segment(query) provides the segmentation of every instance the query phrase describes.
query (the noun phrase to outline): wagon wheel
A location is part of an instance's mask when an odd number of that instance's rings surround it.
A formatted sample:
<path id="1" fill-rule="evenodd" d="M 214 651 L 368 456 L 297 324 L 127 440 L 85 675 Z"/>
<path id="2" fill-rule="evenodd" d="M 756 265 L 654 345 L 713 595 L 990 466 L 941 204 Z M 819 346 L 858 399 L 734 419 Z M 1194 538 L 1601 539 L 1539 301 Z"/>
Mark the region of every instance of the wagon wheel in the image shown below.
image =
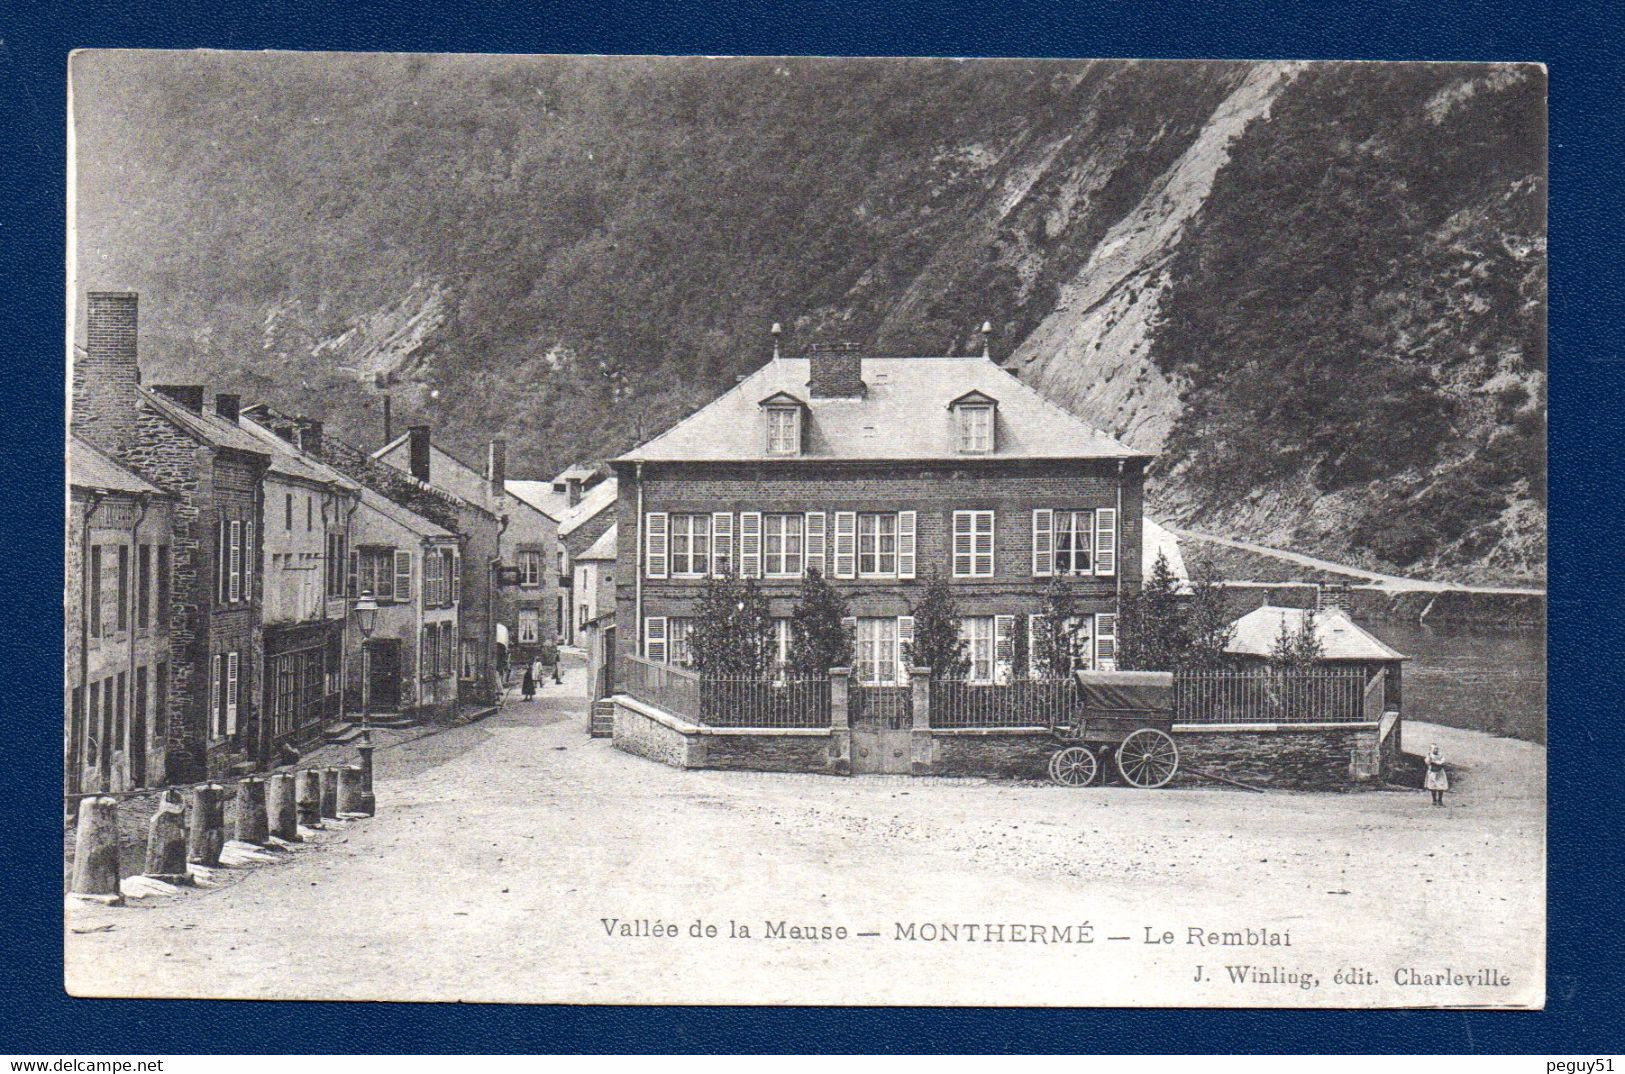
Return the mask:
<path id="1" fill-rule="evenodd" d="M 1120 745 L 1116 754 L 1117 766 L 1125 781 L 1138 788 L 1151 789 L 1163 786 L 1173 778 L 1178 768 L 1178 750 L 1171 736 L 1157 728 L 1141 728 L 1128 735 Z"/>
<path id="2" fill-rule="evenodd" d="M 1098 770 L 1098 763 L 1093 753 L 1084 746 L 1068 746 L 1057 751 L 1052 755 L 1049 765 L 1049 774 L 1052 781 L 1061 785 L 1079 787 L 1086 786 L 1094 780 Z"/>

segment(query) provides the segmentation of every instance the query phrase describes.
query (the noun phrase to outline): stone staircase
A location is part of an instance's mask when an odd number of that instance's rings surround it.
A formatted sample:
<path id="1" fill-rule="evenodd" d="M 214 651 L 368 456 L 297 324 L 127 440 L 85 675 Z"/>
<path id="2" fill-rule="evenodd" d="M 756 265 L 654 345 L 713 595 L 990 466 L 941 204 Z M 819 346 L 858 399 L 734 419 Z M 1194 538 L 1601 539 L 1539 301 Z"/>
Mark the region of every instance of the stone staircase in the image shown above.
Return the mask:
<path id="1" fill-rule="evenodd" d="M 592 704 L 590 720 L 590 737 L 611 737 L 613 733 L 613 727 L 614 705 L 612 700 L 606 698 L 595 700 Z"/>

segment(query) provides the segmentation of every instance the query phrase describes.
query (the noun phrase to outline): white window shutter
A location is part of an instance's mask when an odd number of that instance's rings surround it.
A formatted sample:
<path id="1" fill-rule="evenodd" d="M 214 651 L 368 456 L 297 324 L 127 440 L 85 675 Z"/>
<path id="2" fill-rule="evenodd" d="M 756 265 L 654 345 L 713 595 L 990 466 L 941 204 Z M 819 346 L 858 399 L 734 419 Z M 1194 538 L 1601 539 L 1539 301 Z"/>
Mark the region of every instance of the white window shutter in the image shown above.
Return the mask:
<path id="1" fill-rule="evenodd" d="M 1048 577 L 1054 574 L 1054 530 L 1052 509 L 1034 509 L 1033 517 L 1032 573 L 1034 577 Z"/>
<path id="2" fill-rule="evenodd" d="M 1015 615 L 994 615 L 994 680 L 998 683 L 1007 683 L 1010 679 L 1013 671 L 1014 655 L 1013 639 L 1015 619 Z"/>
<path id="3" fill-rule="evenodd" d="M 913 616 L 898 616 L 897 624 L 899 681 L 904 683 L 909 682 L 910 658 L 906 650 L 906 646 L 912 646 L 915 639 L 915 620 Z"/>
<path id="4" fill-rule="evenodd" d="M 897 517 L 897 565 L 898 577 L 902 579 L 913 579 L 916 575 L 916 545 L 917 511 L 900 511 Z"/>
<path id="5" fill-rule="evenodd" d="M 1117 512 L 1115 508 L 1100 508 L 1095 511 L 1095 574 L 1106 576 L 1115 575 L 1117 554 Z"/>
<path id="6" fill-rule="evenodd" d="M 238 651 L 232 651 L 226 655 L 226 727 L 225 732 L 228 736 L 236 732 L 238 719 L 239 695 L 240 655 Z"/>
<path id="7" fill-rule="evenodd" d="M 395 550 L 393 562 L 393 578 L 394 600 L 401 602 L 410 601 L 412 594 L 412 553 L 408 550 Z"/>
<path id="8" fill-rule="evenodd" d="M 652 662 L 663 663 L 668 662 L 667 632 L 667 617 L 648 617 L 645 621 L 645 657 Z"/>
<path id="9" fill-rule="evenodd" d="M 740 517 L 740 577 L 745 578 L 760 578 L 762 574 L 762 516 L 760 512 L 741 512 Z"/>
<path id="10" fill-rule="evenodd" d="M 715 512 L 712 516 L 712 577 L 721 578 L 732 573 L 733 557 L 733 516 L 731 512 Z"/>
<path id="11" fill-rule="evenodd" d="M 244 524 L 243 547 L 242 593 L 244 601 L 252 601 L 254 592 L 253 585 L 254 566 L 256 562 L 254 550 L 254 522 L 245 520 Z"/>
<path id="12" fill-rule="evenodd" d="M 241 553 L 242 525 L 240 521 L 232 520 L 229 527 L 230 542 L 229 557 L 229 586 L 227 598 L 230 602 L 236 602 L 241 599 Z"/>
<path id="13" fill-rule="evenodd" d="M 668 575 L 668 515 L 664 512 L 651 512 L 646 515 L 645 525 L 646 539 L 646 576 L 653 579 L 665 579 Z"/>
<path id="14" fill-rule="evenodd" d="M 835 512 L 834 562 L 834 573 L 836 577 L 846 579 L 856 577 L 856 512 Z"/>
<path id="15" fill-rule="evenodd" d="M 1116 614 L 1100 613 L 1095 615 L 1094 645 L 1095 669 L 1105 671 L 1116 670 Z"/>
<path id="16" fill-rule="evenodd" d="M 996 514 L 991 511 L 981 513 L 978 523 L 978 530 L 976 546 L 976 574 L 982 577 L 990 577 L 994 574 L 995 552 Z"/>
<path id="17" fill-rule="evenodd" d="M 449 561 L 451 573 L 451 599 L 454 604 L 461 601 L 461 584 L 460 557 L 453 553 Z"/>
<path id="18" fill-rule="evenodd" d="M 822 576 L 827 574 L 827 537 L 826 533 L 827 517 L 826 512 L 809 512 L 806 514 L 805 547 L 806 567 L 809 573 L 815 567 Z"/>
<path id="19" fill-rule="evenodd" d="M 1036 639 L 1044 617 L 1040 614 L 1029 614 L 1027 618 L 1027 666 L 1024 672 L 1030 677 L 1035 677 L 1038 673 L 1036 654 Z"/>

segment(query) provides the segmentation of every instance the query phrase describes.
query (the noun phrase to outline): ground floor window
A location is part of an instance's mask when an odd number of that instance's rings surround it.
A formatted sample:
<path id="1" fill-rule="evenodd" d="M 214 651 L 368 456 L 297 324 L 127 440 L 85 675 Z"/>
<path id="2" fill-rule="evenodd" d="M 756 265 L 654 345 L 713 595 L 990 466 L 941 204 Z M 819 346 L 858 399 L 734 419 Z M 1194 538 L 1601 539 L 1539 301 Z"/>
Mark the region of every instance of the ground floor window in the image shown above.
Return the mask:
<path id="1" fill-rule="evenodd" d="M 519 609 L 517 626 L 518 644 L 535 644 L 540 643 L 540 612 L 535 608 Z"/>
<path id="2" fill-rule="evenodd" d="M 898 620 L 894 617 L 875 618 L 865 617 L 857 619 L 857 668 L 859 681 L 866 684 L 893 684 L 897 683 L 900 657 L 898 643 Z"/>
<path id="3" fill-rule="evenodd" d="M 691 667 L 695 664 L 692 646 L 694 619 L 685 617 L 670 617 L 668 621 L 669 662 L 680 667 Z"/>
<path id="4" fill-rule="evenodd" d="M 968 676 L 972 682 L 993 682 L 995 662 L 994 656 L 995 622 L 992 616 L 975 617 L 966 617 L 961 620 L 961 638 L 967 642 L 967 655 L 970 661 Z"/>

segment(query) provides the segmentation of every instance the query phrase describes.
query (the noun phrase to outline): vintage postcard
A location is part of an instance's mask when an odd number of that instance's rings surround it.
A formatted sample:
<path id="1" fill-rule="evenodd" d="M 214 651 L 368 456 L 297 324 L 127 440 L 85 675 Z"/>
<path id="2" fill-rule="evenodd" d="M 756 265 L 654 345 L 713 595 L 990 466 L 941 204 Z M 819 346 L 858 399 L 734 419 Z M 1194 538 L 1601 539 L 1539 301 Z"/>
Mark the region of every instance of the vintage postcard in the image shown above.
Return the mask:
<path id="1" fill-rule="evenodd" d="M 63 807 L 66 987 L 74 996 L 701 1004 L 1540 1008 L 1546 1000 L 1546 70 L 1526 64 L 510 56 L 108 51 L 71 57 Z"/>

